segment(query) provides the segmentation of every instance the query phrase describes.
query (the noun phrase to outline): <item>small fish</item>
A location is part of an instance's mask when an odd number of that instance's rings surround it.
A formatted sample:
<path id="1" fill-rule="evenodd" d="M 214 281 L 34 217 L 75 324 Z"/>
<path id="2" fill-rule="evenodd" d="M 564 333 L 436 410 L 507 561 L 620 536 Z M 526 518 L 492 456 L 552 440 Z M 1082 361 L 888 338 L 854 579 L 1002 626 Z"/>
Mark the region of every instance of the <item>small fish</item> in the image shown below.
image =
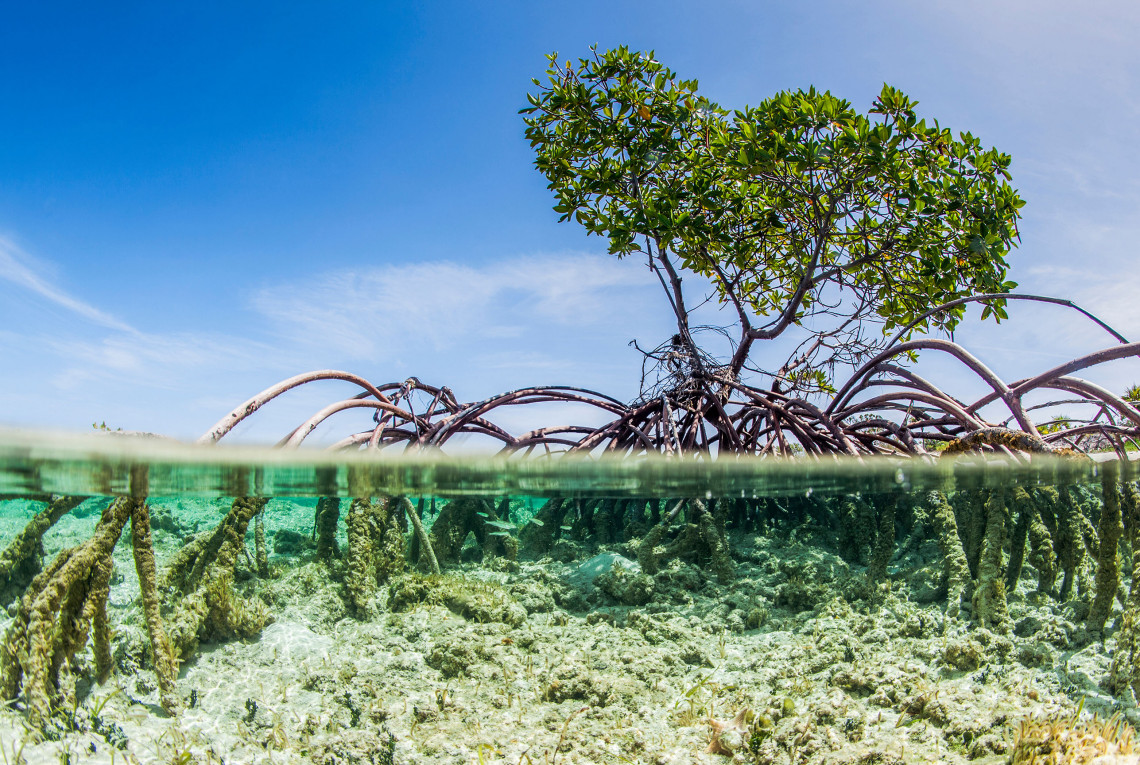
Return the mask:
<path id="1" fill-rule="evenodd" d="M 572 526 L 566 525 L 562 525 L 564 526 L 560 526 L 560 529 L 566 531 L 572 530 Z"/>
<path id="2" fill-rule="evenodd" d="M 477 515 L 482 516 L 480 517 L 488 518 L 489 516 L 487 512 L 477 512 Z"/>
<path id="3" fill-rule="evenodd" d="M 515 528 L 515 524 L 509 522 L 505 522 L 496 520 L 487 520 L 484 525 L 486 525 L 501 529 L 511 529 Z"/>
<path id="4" fill-rule="evenodd" d="M 511 536 L 510 532 L 504 531 L 500 531 L 496 532 L 492 532 L 488 535 L 492 536 L 503 537 Z"/>
<path id="5" fill-rule="evenodd" d="M 539 526 L 544 526 L 544 522 L 536 518 L 532 518 L 529 522 Z"/>

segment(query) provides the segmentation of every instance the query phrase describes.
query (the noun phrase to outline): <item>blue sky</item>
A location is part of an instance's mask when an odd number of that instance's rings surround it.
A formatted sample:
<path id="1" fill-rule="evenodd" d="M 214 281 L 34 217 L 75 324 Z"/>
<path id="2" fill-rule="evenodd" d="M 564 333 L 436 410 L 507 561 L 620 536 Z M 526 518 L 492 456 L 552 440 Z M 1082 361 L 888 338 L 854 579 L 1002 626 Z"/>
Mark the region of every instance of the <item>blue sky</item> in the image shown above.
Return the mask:
<path id="1" fill-rule="evenodd" d="M 865 108 L 886 81 L 919 100 L 921 113 L 1012 154 L 1014 182 L 1028 202 L 1010 275 L 1026 290 L 1068 296 L 1102 315 L 1128 336 L 1140 337 L 1136 259 L 1140 115 L 1140 13 L 1132 3 L 990 2 L 763 2 L 389 3 L 296 4 L 279 2 L 232 4 L 7 4 L 0 15 L 0 424 L 89 430 L 91 421 L 191 438 L 252 393 L 297 371 L 334 366 L 383 382 L 411 376 L 450 386 L 465 400 L 533 383 L 584 384 L 626 399 L 636 394 L 640 358 L 626 345 L 633 337 L 652 344 L 670 334 L 668 310 L 643 267 L 605 256 L 605 243 L 557 220 L 516 114 L 550 50 L 576 58 L 594 44 L 647 49 L 727 108 L 757 103 L 778 90 L 816 85 Z M 964 328 L 958 337 L 1008 377 L 1032 373 L 1108 342 L 1056 309 L 1017 307 L 1008 324 Z M 241 437 L 273 440 L 343 389 L 332 385 L 277 404 Z M 1140 380 L 1140 369 L 1132 361 L 1098 374 L 1114 389 Z"/>

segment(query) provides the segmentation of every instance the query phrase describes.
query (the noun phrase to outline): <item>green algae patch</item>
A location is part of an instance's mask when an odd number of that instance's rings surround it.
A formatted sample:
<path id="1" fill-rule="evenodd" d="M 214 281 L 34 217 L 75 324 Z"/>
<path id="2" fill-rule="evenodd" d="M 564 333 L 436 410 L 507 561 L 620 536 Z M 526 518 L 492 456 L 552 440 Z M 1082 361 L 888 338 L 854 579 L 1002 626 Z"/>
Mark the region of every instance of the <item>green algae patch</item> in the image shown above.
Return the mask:
<path id="1" fill-rule="evenodd" d="M 527 619 L 527 612 L 506 589 L 496 583 L 450 575 L 423 575 L 413 574 L 399 579 L 390 586 L 388 606 L 394 612 L 408 611 L 420 605 L 443 606 L 463 618 L 480 623 L 503 623 L 513 627 L 520 626 Z"/>

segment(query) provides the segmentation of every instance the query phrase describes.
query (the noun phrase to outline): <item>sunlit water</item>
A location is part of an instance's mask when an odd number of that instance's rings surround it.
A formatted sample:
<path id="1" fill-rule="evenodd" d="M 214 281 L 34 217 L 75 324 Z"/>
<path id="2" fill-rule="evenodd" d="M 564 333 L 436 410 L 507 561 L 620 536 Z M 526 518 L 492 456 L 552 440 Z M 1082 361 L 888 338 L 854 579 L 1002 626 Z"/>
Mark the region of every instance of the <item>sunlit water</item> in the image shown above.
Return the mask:
<path id="1" fill-rule="evenodd" d="M 90 538 L 114 497 L 145 498 L 153 533 L 163 617 L 169 627 L 195 583 L 174 588 L 163 576 L 182 550 L 211 534 L 241 498 L 267 499 L 226 575 L 232 596 L 261 615 L 247 631 L 206 626 L 180 663 L 177 716 L 161 709 L 128 525 L 115 547 L 107 610 L 114 668 L 98 683 L 90 639 L 64 666 L 46 741 L 23 726 L 29 700 L 17 689 L 0 724 L 0 742 L 10 758 L 18 741 L 28 762 L 58 762 L 65 747 L 74 762 L 130 757 L 141 762 L 719 762 L 983 761 L 1009 757 L 1020 717 L 1072 714 L 1079 702 L 1102 714 L 1135 712 L 1132 695 L 1113 681 L 1114 640 L 1130 580 L 1130 565 L 1122 565 L 1121 597 L 1111 608 L 1103 638 L 1086 624 L 1098 570 L 1096 537 L 1103 506 L 1105 465 L 1093 459 L 965 457 L 954 460 L 547 459 L 379 455 L 194 446 L 126 436 L 71 437 L 9 432 L 0 435 L 0 551 L 6 551 L 55 497 L 86 498 L 49 527 L 31 558 L 0 575 L 8 631 L 19 624 L 19 599 L 36 573 Z M 997 577 L 1007 583 L 1001 623 L 979 624 L 975 589 L 985 576 L 987 521 L 1004 512 Z M 970 581 L 952 597 L 939 497 L 950 505 Z M 435 578 L 409 513 L 421 519 L 443 575 Z"/>

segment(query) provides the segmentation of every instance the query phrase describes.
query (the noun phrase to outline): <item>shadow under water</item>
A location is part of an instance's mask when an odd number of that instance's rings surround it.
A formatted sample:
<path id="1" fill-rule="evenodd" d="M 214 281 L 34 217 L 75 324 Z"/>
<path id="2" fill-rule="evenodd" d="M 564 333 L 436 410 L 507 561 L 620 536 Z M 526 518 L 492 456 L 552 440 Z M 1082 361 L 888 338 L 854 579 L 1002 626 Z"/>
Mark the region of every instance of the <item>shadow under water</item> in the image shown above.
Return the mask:
<path id="1" fill-rule="evenodd" d="M 6 762 L 619 763 L 757 762 L 761 763 L 1046 762 L 1045 753 L 1129 753 L 1140 685 L 1140 592 L 1131 586 L 1140 560 L 1140 497 L 1131 464 L 1089 459 L 965 457 L 935 461 L 625 460 L 370 459 L 321 453 L 209 448 L 111 438 L 75 440 L 8 436 L 0 445 L 0 599 L 6 610 L 0 665 L 0 745 Z"/>

